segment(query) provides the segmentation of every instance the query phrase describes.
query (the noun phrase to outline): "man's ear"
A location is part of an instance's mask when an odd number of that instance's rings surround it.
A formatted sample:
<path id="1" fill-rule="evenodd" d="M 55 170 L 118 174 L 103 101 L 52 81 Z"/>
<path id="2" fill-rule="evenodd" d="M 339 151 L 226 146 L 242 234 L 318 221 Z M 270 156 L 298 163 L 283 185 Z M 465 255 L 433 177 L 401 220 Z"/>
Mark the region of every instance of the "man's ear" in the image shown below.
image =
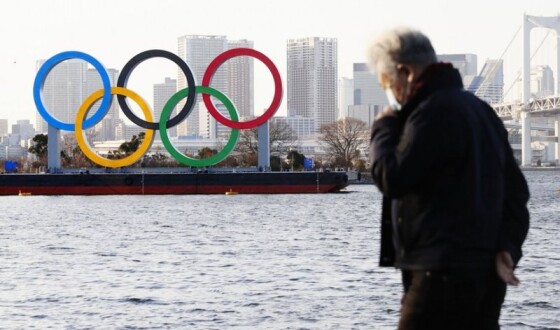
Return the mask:
<path id="1" fill-rule="evenodd" d="M 412 68 L 409 66 L 405 64 L 397 64 L 396 67 L 398 72 L 401 73 L 405 74 L 406 77 L 408 82 L 411 82 L 413 78 L 412 75 Z"/>
<path id="2" fill-rule="evenodd" d="M 389 81 L 390 81 L 388 74 L 385 72 L 381 72 L 378 76 L 378 81 L 380 85 L 384 88 L 386 88 L 387 85 L 389 85 Z"/>
<path id="3" fill-rule="evenodd" d="M 409 69 L 407 65 L 405 64 L 397 64 L 396 67 L 397 71 L 401 72 L 402 71 L 406 73 L 410 70 Z"/>

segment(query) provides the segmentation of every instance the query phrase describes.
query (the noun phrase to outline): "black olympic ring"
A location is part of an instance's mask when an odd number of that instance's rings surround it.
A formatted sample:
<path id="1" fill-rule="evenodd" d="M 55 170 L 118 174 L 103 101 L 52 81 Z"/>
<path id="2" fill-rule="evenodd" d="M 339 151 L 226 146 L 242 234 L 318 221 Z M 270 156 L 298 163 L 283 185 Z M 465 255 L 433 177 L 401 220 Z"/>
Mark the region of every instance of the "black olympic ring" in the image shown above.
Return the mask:
<path id="1" fill-rule="evenodd" d="M 189 115 L 193 108 L 197 98 L 195 78 L 188 64 L 175 54 L 164 50 L 155 49 L 145 51 L 138 54 L 128 61 L 122 70 L 118 78 L 117 85 L 119 87 L 125 88 L 131 73 L 138 65 L 148 59 L 156 57 L 160 57 L 168 59 L 176 63 L 184 74 L 187 80 L 188 92 L 186 103 L 176 116 L 166 122 L 166 127 L 169 128 L 176 126 Z M 159 122 L 148 122 L 136 116 L 127 104 L 125 95 L 117 95 L 118 102 L 124 114 L 135 124 L 143 128 L 155 130 L 159 130 Z"/>

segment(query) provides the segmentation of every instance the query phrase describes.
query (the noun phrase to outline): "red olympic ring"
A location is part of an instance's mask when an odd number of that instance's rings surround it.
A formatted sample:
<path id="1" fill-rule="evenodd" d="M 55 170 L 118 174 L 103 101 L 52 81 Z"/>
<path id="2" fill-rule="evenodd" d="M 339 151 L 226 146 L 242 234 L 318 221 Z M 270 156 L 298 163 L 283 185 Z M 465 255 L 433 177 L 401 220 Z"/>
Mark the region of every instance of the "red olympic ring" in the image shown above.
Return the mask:
<path id="1" fill-rule="evenodd" d="M 210 95 L 206 94 L 202 95 L 203 100 L 206 107 L 210 113 L 217 121 L 226 126 L 235 129 L 250 129 L 261 125 L 273 116 L 278 109 L 280 105 L 282 97 L 282 87 L 281 78 L 278 70 L 272 61 L 267 56 L 260 52 L 253 49 L 245 48 L 234 48 L 226 51 L 217 56 L 209 65 L 204 74 L 201 86 L 210 87 L 211 79 L 219 67 L 226 61 L 237 56 L 251 56 L 261 61 L 270 71 L 273 77 L 275 88 L 274 96 L 270 105 L 266 111 L 261 116 L 249 121 L 241 122 L 233 121 L 223 116 L 215 107 L 211 100 Z"/>

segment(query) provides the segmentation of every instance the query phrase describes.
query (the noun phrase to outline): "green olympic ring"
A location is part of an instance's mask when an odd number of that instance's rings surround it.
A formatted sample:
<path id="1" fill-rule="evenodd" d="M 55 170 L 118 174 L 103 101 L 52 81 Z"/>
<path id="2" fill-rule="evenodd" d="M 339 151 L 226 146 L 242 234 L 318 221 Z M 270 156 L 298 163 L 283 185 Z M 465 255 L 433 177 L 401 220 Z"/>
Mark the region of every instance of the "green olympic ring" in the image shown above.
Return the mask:
<path id="1" fill-rule="evenodd" d="M 181 100 L 188 96 L 188 87 L 174 94 L 167 102 L 163 108 L 159 122 L 159 127 L 161 140 L 166 149 L 176 160 L 185 165 L 196 167 L 211 166 L 225 159 L 235 146 L 239 135 L 239 129 L 232 129 L 229 140 L 223 149 L 215 155 L 204 159 L 198 159 L 189 157 L 177 150 L 170 140 L 167 131 L 166 124 L 173 110 Z M 208 94 L 215 97 L 223 103 L 226 107 L 232 120 L 237 122 L 239 120 L 236 108 L 226 95 L 213 88 L 205 86 L 195 86 L 195 93 Z"/>

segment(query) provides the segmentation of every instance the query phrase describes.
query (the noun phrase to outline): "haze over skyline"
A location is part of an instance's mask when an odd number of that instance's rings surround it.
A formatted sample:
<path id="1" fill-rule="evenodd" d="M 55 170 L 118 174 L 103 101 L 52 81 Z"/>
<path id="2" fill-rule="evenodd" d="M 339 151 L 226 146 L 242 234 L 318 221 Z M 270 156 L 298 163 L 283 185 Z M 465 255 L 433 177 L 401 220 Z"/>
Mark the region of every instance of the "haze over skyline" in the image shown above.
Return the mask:
<path id="1" fill-rule="evenodd" d="M 266 54 L 277 66 L 283 78 L 285 96 L 286 86 L 286 44 L 288 39 L 312 36 L 338 38 L 339 77 L 352 77 L 352 63 L 365 61 L 370 40 L 379 32 L 398 25 L 407 25 L 421 30 L 430 37 L 438 54 L 471 53 L 477 55 L 479 71 L 487 58 L 499 58 L 520 26 L 523 14 L 551 16 L 559 14 L 560 6 L 557 0 L 505 2 L 475 0 L 468 2 L 433 0 L 419 2 L 355 0 L 342 4 L 337 0 L 305 1 L 288 0 L 277 2 L 250 0 L 210 0 L 202 2 L 175 0 L 121 0 L 117 2 L 76 0 L 59 0 L 49 1 L 31 0 L 19 2 L 6 2 L 0 14 L 0 30 L 2 34 L 2 49 L 0 56 L 0 118 L 9 118 L 10 125 L 21 119 L 29 119 L 34 124 L 36 111 L 32 95 L 32 87 L 36 72 L 36 61 L 66 50 L 78 50 L 89 53 L 109 68 L 120 70 L 131 57 L 144 50 L 158 48 L 177 53 L 177 37 L 188 34 L 225 35 L 229 39 L 248 39 L 254 41 L 254 48 Z M 139 66 L 131 76 L 128 86 L 151 102 L 153 83 L 163 82 L 166 77 L 176 78 L 178 68 L 164 59 L 152 59 Z M 272 91 L 272 81 L 266 69 L 259 61 L 255 61 L 255 111 L 258 115 L 270 102 Z M 504 58 L 506 69 L 506 90 L 516 71 L 520 69 L 521 44 L 519 35 Z M 553 40 L 559 36 L 551 36 L 531 64 L 551 64 L 555 76 L 557 71 L 550 59 L 557 55 Z M 535 48 L 547 31 L 537 29 L 532 34 L 532 48 Z M 278 114 L 286 114 L 285 97 Z M 199 84 L 203 77 L 196 77 Z"/>

